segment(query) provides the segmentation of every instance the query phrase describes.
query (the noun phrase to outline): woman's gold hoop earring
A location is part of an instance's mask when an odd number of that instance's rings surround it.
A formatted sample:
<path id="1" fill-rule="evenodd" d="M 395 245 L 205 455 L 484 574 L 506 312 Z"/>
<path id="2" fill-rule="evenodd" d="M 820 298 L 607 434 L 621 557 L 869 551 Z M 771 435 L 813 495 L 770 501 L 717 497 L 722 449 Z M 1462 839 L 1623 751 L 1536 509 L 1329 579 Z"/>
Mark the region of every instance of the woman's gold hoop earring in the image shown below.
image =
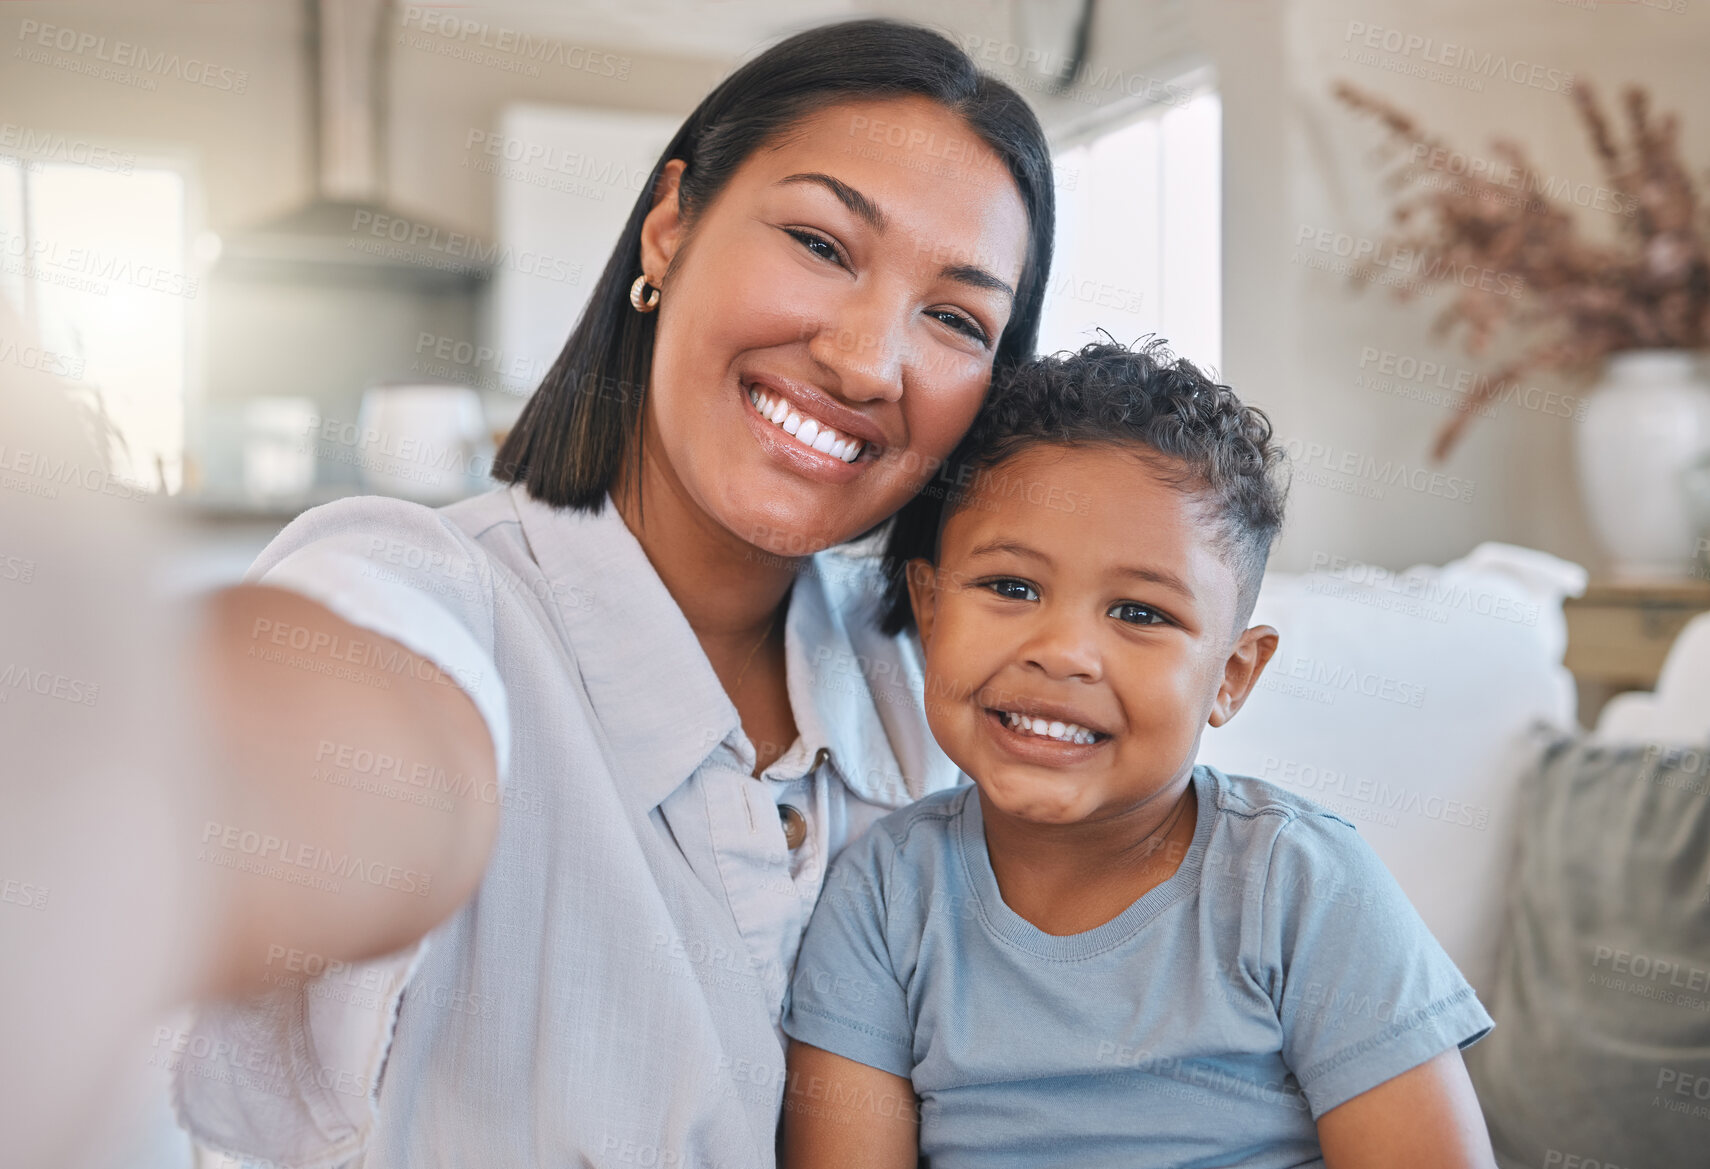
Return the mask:
<path id="1" fill-rule="evenodd" d="M 643 313 L 651 312 L 657 307 L 660 297 L 660 291 L 659 287 L 653 287 L 647 300 L 643 301 L 642 297 L 644 288 L 649 288 L 645 274 L 638 277 L 632 285 L 629 294 L 630 302 L 636 311 Z"/>

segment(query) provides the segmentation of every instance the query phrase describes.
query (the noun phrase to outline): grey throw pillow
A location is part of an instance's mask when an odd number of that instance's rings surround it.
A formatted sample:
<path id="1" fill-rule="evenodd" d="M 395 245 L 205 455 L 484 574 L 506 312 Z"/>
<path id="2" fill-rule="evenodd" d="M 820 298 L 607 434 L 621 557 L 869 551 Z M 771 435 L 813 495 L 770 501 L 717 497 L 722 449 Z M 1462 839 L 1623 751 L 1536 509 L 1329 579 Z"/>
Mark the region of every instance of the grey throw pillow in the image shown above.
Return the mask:
<path id="1" fill-rule="evenodd" d="M 1602 746 L 1569 739 L 1552 744 L 1522 786 L 1516 873 L 1508 897 L 1498 978 L 1489 1008 L 1498 1026 L 1466 1055 L 1500 1161 L 1508 1169 L 1565 1169 L 1569 1166 L 1667 1169 L 1710 1166 L 1710 747 Z"/>

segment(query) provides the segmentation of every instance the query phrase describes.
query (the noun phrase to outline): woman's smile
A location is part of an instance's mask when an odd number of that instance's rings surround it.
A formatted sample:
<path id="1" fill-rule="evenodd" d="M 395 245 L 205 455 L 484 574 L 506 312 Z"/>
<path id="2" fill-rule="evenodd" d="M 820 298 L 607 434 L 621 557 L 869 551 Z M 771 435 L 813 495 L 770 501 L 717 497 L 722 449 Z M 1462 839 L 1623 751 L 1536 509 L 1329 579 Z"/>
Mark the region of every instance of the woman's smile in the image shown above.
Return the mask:
<path id="1" fill-rule="evenodd" d="M 879 444 L 859 440 L 805 412 L 791 400 L 758 385 L 742 385 L 741 392 L 744 418 L 762 448 L 788 468 L 803 476 L 829 484 L 846 484 L 859 477 L 873 460 Z M 780 414 L 784 422 L 773 421 Z"/>

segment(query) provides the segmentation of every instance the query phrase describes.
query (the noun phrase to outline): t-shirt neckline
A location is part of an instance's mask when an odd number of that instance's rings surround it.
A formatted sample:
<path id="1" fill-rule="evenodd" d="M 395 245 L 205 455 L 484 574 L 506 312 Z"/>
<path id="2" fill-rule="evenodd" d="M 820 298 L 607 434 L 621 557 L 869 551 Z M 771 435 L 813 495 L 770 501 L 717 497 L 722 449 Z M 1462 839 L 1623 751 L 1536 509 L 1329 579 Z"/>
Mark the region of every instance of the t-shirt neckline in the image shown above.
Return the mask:
<path id="1" fill-rule="evenodd" d="M 1202 764 L 1195 764 L 1191 779 L 1197 800 L 1195 834 L 1178 869 L 1167 879 L 1143 894 L 1117 916 L 1093 929 L 1069 935 L 1050 935 L 1015 912 L 1003 901 L 990 860 L 983 829 L 983 816 L 977 787 L 972 785 L 962 801 L 955 838 L 958 852 L 983 923 L 994 936 L 1034 956 L 1056 960 L 1077 960 L 1100 954 L 1129 940 L 1167 908 L 1196 889 L 1216 817 L 1219 792 L 1215 772 Z"/>

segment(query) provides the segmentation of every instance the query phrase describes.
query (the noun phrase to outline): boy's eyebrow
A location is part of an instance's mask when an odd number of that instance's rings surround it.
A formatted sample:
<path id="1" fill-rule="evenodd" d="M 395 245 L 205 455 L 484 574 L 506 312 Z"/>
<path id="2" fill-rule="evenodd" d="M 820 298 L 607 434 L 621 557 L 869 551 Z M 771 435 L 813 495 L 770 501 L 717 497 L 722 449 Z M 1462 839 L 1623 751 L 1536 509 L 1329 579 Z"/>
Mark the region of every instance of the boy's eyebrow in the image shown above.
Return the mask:
<path id="1" fill-rule="evenodd" d="M 1177 593 L 1186 599 L 1192 600 L 1194 596 L 1193 591 L 1176 575 L 1164 569 L 1134 566 L 1125 566 L 1116 570 L 1117 575 L 1153 583 Z"/>
<path id="2" fill-rule="evenodd" d="M 1051 558 L 1039 551 L 1013 540 L 997 538 L 975 546 L 968 554 L 970 558 L 999 553 L 1008 553 L 1048 564 L 1052 563 Z"/>
<path id="3" fill-rule="evenodd" d="M 1170 590 L 1191 601 L 1195 594 L 1180 577 L 1166 569 L 1142 566 L 1123 566 L 1115 569 L 1115 575 L 1127 578 L 1141 580 Z M 1053 561 L 1046 554 L 1013 540 L 998 538 L 976 545 L 968 554 L 970 559 L 998 553 L 1006 553 L 1050 565 Z"/>

